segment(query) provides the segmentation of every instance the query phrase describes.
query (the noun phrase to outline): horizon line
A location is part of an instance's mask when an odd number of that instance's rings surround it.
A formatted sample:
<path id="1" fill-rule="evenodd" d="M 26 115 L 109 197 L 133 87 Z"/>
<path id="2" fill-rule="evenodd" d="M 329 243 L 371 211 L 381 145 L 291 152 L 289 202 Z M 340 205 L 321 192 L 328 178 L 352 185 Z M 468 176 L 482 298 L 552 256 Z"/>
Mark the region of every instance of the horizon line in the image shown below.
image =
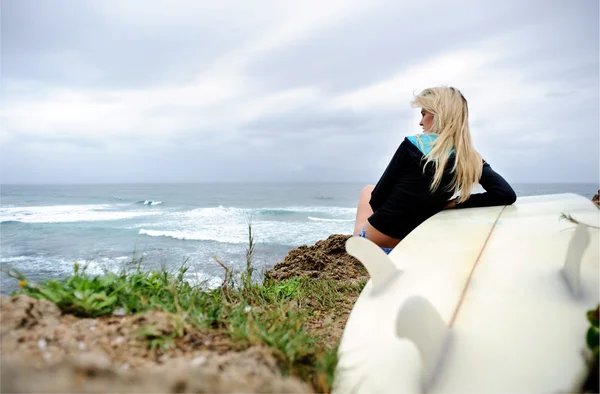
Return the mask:
<path id="1" fill-rule="evenodd" d="M 55 183 L 0 183 L 0 187 L 5 186 L 89 186 L 112 185 L 179 185 L 202 184 L 366 184 L 373 184 L 373 181 L 172 181 L 160 181 L 158 182 L 103 182 L 91 183 L 87 182 L 83 183 L 65 183 L 61 182 Z M 600 181 L 516 181 L 509 184 L 596 184 L 600 185 Z"/>

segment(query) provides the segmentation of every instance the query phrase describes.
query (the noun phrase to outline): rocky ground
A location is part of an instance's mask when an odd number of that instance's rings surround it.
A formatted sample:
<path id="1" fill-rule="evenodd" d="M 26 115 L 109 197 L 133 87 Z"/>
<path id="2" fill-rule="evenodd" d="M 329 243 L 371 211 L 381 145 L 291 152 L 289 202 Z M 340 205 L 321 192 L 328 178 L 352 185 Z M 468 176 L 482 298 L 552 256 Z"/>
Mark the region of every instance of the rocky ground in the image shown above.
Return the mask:
<path id="1" fill-rule="evenodd" d="M 137 334 L 142 327 L 152 327 L 167 336 L 176 329 L 166 312 L 151 312 L 139 315 L 80 318 L 64 314 L 51 302 L 22 295 L 16 297 L 2 296 L 0 320 L 1 392 L 157 392 L 168 393 L 191 392 L 201 393 L 260 392 L 296 393 L 313 391 L 312 386 L 294 377 L 282 376 L 274 358 L 266 348 L 254 347 L 239 351 L 226 336 L 210 330 L 187 328 L 185 335 L 177 339 L 168 349 L 158 352 Z M 284 260 L 265 274 L 266 278 L 277 281 L 295 276 L 346 281 L 357 281 L 368 278 L 360 263 L 345 252 L 344 244 L 348 236 L 333 235 L 311 247 L 304 246 L 291 250 Z M 307 321 L 308 329 L 318 335 L 326 334 L 327 341 L 333 344 L 340 340 L 344 324 L 356 298 L 352 298 L 334 311 L 325 311 Z"/>

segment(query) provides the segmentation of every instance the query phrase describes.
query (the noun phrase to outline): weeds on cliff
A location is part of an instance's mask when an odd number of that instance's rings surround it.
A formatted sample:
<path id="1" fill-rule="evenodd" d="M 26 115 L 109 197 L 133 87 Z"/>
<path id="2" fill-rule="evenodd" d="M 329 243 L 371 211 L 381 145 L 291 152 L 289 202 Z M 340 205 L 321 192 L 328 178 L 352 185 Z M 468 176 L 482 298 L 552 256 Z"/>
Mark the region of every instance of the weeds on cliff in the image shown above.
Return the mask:
<path id="1" fill-rule="evenodd" d="M 579 221 L 569 214 L 561 213 L 560 218 L 562 220 L 566 220 L 574 224 L 581 224 L 587 227 L 596 229 L 600 229 L 600 227 L 581 222 Z"/>
<path id="2" fill-rule="evenodd" d="M 255 246 L 254 239 L 252 231 L 251 219 L 248 217 L 248 246 L 246 249 L 246 270 L 241 274 L 242 279 L 243 287 L 248 288 L 252 286 L 253 282 L 253 278 L 254 268 L 252 262 L 254 255 L 255 250 Z"/>
<path id="3" fill-rule="evenodd" d="M 253 276 L 255 269 L 253 265 L 253 259 L 255 251 L 255 244 L 252 230 L 251 217 L 248 217 L 248 245 L 245 252 L 246 262 L 245 270 L 239 273 L 239 281 L 236 281 L 236 274 L 232 268 L 224 264 L 219 258 L 215 257 L 216 263 L 224 269 L 224 279 L 221 287 L 224 297 L 229 299 L 231 291 L 235 288 L 239 291 L 245 292 L 250 290 L 255 285 Z"/>
<path id="4" fill-rule="evenodd" d="M 589 349 L 594 359 L 600 357 L 600 304 L 599 304 L 595 309 L 587 311 L 587 318 L 590 324 L 590 326 L 586 334 L 586 342 Z"/>
<path id="5" fill-rule="evenodd" d="M 141 260 L 133 259 L 127 268 L 118 273 L 107 273 L 101 276 L 91 276 L 86 273 L 86 267 L 75 263 L 73 273 L 66 278 L 34 283 L 15 270 L 3 270 L 6 274 L 20 281 L 19 293 L 52 301 L 64 312 L 81 317 L 134 314 L 161 310 L 171 316 L 175 329 L 167 334 L 155 327 L 142 327 L 136 335 L 145 339 L 152 350 L 164 352 L 177 345 L 177 340 L 195 327 L 215 330 L 228 335 L 234 348 L 241 349 L 256 345 L 267 346 L 277 360 L 284 375 L 295 375 L 312 384 L 316 392 L 330 392 L 333 381 L 333 375 L 337 361 L 337 346 L 328 345 L 322 337 L 310 332 L 307 323 L 325 312 L 337 313 L 356 298 L 366 282 L 355 284 L 295 277 L 281 281 L 267 280 L 262 284 L 255 283 L 253 276 L 254 270 L 252 262 L 255 246 L 251 224 L 249 220 L 245 271 L 238 275 L 219 260 L 215 259 L 225 270 L 224 281 L 218 289 L 206 289 L 199 285 L 193 285 L 184 278 L 189 268 L 186 261 L 177 269 L 169 271 L 165 265 L 158 270 L 142 271 Z"/>
<path id="6" fill-rule="evenodd" d="M 317 392 L 326 392 L 330 391 L 337 359 L 335 346 L 327 345 L 323 338 L 310 332 L 307 322 L 325 310 L 335 310 L 349 299 L 355 299 L 362 289 L 364 282 L 354 285 L 322 280 L 294 278 L 281 281 L 267 280 L 263 285 L 242 280 L 242 286 L 229 286 L 225 297 L 224 287 L 207 290 L 189 283 L 184 277 L 189 267 L 185 264 L 175 270 L 167 270 L 165 266 L 159 270 L 143 271 L 139 264 L 127 272 L 109 273 L 102 276 L 90 276 L 76 263 L 73 272 L 66 278 L 34 283 L 16 271 L 4 271 L 10 276 L 20 281 L 21 288 L 16 292 L 38 298 L 47 299 L 57 304 L 63 312 L 82 317 L 96 317 L 110 315 L 134 314 L 157 310 L 167 312 L 179 322 L 175 331 L 166 336 L 150 327 L 143 328 L 138 334 L 147 340 L 150 348 L 164 352 L 177 344 L 177 339 L 184 336 L 192 328 L 208 328 L 225 334 L 229 337 L 234 348 L 243 349 L 257 344 L 270 348 L 284 374 L 297 376 L 312 384 Z"/>
<path id="7" fill-rule="evenodd" d="M 153 326 L 148 326 L 140 329 L 137 334 L 138 336 L 144 338 L 147 342 L 153 352 L 159 350 L 164 353 L 170 348 L 174 347 L 174 340 L 178 337 L 176 332 L 166 335 L 157 328 Z"/>

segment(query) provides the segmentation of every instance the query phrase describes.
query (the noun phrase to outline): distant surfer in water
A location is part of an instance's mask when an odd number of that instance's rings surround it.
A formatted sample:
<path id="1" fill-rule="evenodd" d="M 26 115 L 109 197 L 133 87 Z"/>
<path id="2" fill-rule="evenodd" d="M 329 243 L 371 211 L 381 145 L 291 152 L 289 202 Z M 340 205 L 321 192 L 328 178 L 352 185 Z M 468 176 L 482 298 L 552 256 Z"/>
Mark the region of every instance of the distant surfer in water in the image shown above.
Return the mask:
<path id="1" fill-rule="evenodd" d="M 509 184 L 485 162 L 473 146 L 468 123 L 468 108 L 467 101 L 458 89 L 451 87 L 436 87 L 426 89 L 417 95 L 412 103 L 414 107 L 421 108 L 421 125 L 423 133 L 405 138 L 397 150 L 377 184 L 365 186 L 360 195 L 353 235 L 364 237 L 372 241 L 388 253 L 408 234 L 427 219 L 444 209 L 510 205 L 516 201 L 516 194 Z M 484 193 L 470 194 L 477 183 L 485 189 Z"/>

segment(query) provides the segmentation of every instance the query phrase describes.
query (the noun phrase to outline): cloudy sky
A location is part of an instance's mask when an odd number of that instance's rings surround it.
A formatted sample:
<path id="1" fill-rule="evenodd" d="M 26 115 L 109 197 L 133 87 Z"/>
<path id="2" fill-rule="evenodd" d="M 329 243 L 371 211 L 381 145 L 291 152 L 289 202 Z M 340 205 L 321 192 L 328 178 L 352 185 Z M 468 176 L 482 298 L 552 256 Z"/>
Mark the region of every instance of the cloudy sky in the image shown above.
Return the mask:
<path id="1" fill-rule="evenodd" d="M 1 86 L 0 183 L 202 182 L 207 181 L 347 181 L 376 182 L 403 137 L 420 132 L 418 110 L 410 107 L 412 95 L 425 87 L 443 84 L 459 87 L 470 103 L 472 135 L 478 150 L 510 182 L 599 182 L 599 6 L 597 0 L 419 1 L 336 0 L 300 1 L 10 0 L 1 0 Z"/>

